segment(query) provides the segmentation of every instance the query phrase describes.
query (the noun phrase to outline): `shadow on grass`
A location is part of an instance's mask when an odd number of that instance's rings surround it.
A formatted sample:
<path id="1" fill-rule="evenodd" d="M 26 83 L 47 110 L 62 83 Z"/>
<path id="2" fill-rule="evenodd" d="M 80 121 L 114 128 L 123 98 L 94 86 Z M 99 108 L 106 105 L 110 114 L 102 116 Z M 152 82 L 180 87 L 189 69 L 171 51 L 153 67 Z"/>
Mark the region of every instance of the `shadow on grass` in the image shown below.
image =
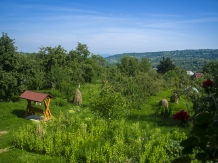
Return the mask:
<path id="1" fill-rule="evenodd" d="M 153 114 L 147 115 L 133 114 L 135 115 L 131 115 L 127 116 L 127 119 L 131 121 L 138 122 L 138 121 L 145 122 L 146 122 L 146 121 L 157 125 L 158 126 L 174 127 L 178 125 L 178 122 L 176 121 L 171 117 L 161 117 L 163 116 Z"/>
<path id="2" fill-rule="evenodd" d="M 87 108 L 88 106 L 88 104 L 81 104 L 80 107 L 83 108 Z"/>
<path id="3" fill-rule="evenodd" d="M 15 115 L 20 118 L 24 118 L 25 112 L 25 110 L 14 110 L 11 112 L 14 116 Z"/>

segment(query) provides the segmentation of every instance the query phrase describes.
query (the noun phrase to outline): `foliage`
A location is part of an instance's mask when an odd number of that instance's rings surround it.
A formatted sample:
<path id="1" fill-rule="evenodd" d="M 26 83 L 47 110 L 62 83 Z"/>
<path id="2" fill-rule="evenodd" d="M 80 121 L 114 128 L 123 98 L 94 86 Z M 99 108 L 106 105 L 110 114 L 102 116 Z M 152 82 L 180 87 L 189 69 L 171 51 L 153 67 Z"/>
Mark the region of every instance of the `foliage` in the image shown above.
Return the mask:
<path id="1" fill-rule="evenodd" d="M 162 109 L 160 115 L 164 118 L 171 118 L 172 114 L 172 109 L 170 108 L 164 108 L 166 109 Z"/>
<path id="2" fill-rule="evenodd" d="M 42 67 L 41 67 L 39 62 L 31 56 L 23 55 L 24 54 L 20 55 L 22 60 L 21 59 L 22 64 L 20 69 L 19 72 L 25 74 L 25 85 L 26 89 L 33 90 L 37 90 L 42 89 L 45 82 L 45 72 L 44 72 Z"/>
<path id="3" fill-rule="evenodd" d="M 175 114 L 174 113 L 173 119 L 176 120 L 180 121 L 180 122 L 179 126 L 183 127 L 187 127 L 189 121 L 188 121 L 190 117 L 190 115 L 186 112 L 183 110 L 180 111 Z"/>
<path id="4" fill-rule="evenodd" d="M 67 158 L 68 162 L 159 162 L 160 159 L 164 162 L 170 162 L 181 154 L 182 147 L 178 145 L 180 141 L 186 138 L 185 134 L 177 131 L 173 132 L 167 132 L 175 129 L 175 123 L 171 117 L 172 113 L 181 109 L 180 107 L 186 105 L 186 101 L 181 105 L 177 105 L 171 104 L 170 109 L 160 110 L 157 117 L 151 117 L 152 110 L 159 100 L 168 97 L 172 90 L 180 88 L 181 84 L 185 87 L 194 84 L 187 79 L 184 71 L 178 68 L 168 71 L 163 75 L 151 69 L 151 65 L 148 59 L 145 58 L 139 59 L 125 55 L 117 66 L 110 68 L 104 68 L 105 64 L 103 58 L 98 55 L 91 54 L 88 49 L 87 45 L 79 43 L 74 51 L 73 49 L 68 53 L 62 46 L 52 47 L 42 47 L 38 53 L 27 54 L 17 53 L 13 41 L 4 36 L 11 44 L 4 44 L 11 48 L 7 52 L 1 53 L 0 78 L 0 86 L 4 89 L 0 89 L 1 98 L 6 100 L 20 93 L 24 89 L 35 89 L 39 91 L 46 92 L 56 97 L 51 104 L 52 112 L 55 118 L 45 123 L 33 124 L 17 117 L 22 117 L 25 111 L 16 109 L 21 108 L 20 103 L 10 103 L 2 107 L 3 103 L 1 103 L 0 111 L 11 109 L 14 120 L 8 120 L 2 115 L 3 128 L 8 128 L 10 121 L 19 124 L 24 121 L 30 125 L 24 125 L 17 131 L 17 126 L 10 130 L 15 130 L 13 136 L 13 145 L 23 150 L 41 154 L 45 154 L 51 157 L 58 156 Z M 78 83 L 85 84 L 84 98 L 85 102 L 91 95 L 91 100 L 84 105 L 74 108 L 68 103 Z M 208 108 L 215 108 L 207 100 L 207 109 L 201 111 L 206 110 L 212 114 L 215 110 L 212 111 Z M 93 92 L 88 89 L 87 83 L 92 83 L 91 86 L 96 88 Z M 103 78 L 103 84 L 100 90 L 96 90 L 102 80 Z M 67 114 L 59 114 L 58 110 L 67 111 Z M 159 94 L 162 90 L 168 91 L 167 93 Z M 22 104 L 22 108 L 26 108 L 26 104 Z M 44 91 L 39 89 L 52 89 Z M 156 128 L 160 125 L 162 129 Z M 1 45 L 0 50 L 4 49 Z M 184 131 L 179 128 L 178 131 Z M 0 139 L 0 145 L 3 141 Z M 152 124 L 151 128 L 148 124 Z"/>
<path id="5" fill-rule="evenodd" d="M 133 57 L 127 56 L 123 56 L 120 60 L 121 63 L 117 65 L 118 68 L 121 72 L 122 73 L 130 77 L 131 76 L 136 76 L 136 75 L 139 71 L 139 64 L 138 59 L 137 59 Z"/>
<path id="6" fill-rule="evenodd" d="M 173 64 L 173 62 L 168 58 L 165 59 L 164 56 L 162 61 L 160 61 L 160 63 L 157 67 L 157 72 L 161 74 L 165 74 L 167 72 L 171 70 L 173 70 L 177 67 Z"/>
<path id="7" fill-rule="evenodd" d="M 120 59 L 123 55 L 128 55 L 136 58 L 139 60 L 142 58 L 147 58 L 150 62 L 152 66 L 153 67 L 157 67 L 164 56 L 170 58 L 175 65 L 187 71 L 201 71 L 205 64 L 207 64 L 207 63 L 218 59 L 218 49 L 198 49 L 196 50 L 182 50 L 166 51 L 154 52 L 134 53 L 115 54 L 115 55 L 105 58 L 106 62 L 111 65 L 115 63 L 119 63 Z"/>
<path id="8" fill-rule="evenodd" d="M 139 72 L 147 72 L 151 70 L 151 65 L 148 59 L 144 58 L 143 58 L 139 61 L 137 58 L 126 55 L 125 55 L 120 59 L 120 63 L 117 64 L 117 67 L 120 71 L 122 73 L 129 77 L 133 77 L 137 75 L 138 75 Z"/>
<path id="9" fill-rule="evenodd" d="M 181 121 L 185 121 L 190 117 L 188 113 L 183 110 L 182 110 L 178 112 L 173 116 L 173 119 Z"/>
<path id="10" fill-rule="evenodd" d="M 58 98 L 58 99 L 54 101 L 54 104 L 57 106 L 63 107 L 68 105 L 68 102 L 66 100 Z"/>
<path id="11" fill-rule="evenodd" d="M 161 129 L 157 128 L 153 130 L 148 125 L 142 130 L 138 122 L 130 124 L 123 120 L 113 121 L 110 128 L 107 128 L 107 122 L 101 119 L 96 119 L 88 118 L 82 119 L 74 114 L 60 114 L 60 117 L 52 121 L 45 123 L 40 123 L 33 125 L 23 125 L 17 130 L 13 132 L 13 138 L 12 142 L 15 147 L 32 152 L 54 156 L 64 157 L 67 158 L 68 162 L 132 162 L 130 163 L 139 162 L 148 162 L 153 163 L 157 162 L 161 159 L 164 162 L 171 162 L 171 160 L 181 153 L 181 148 L 179 147 L 177 142 L 186 138 L 185 133 L 174 130 L 173 132 L 164 134 Z"/>
<path id="12" fill-rule="evenodd" d="M 24 80 L 25 78 L 23 73 L 19 71 L 22 64 L 19 56 L 18 56 L 16 51 L 17 49 L 14 45 L 14 40 L 10 38 L 7 34 L 3 33 L 2 32 L 2 37 L 0 37 L 0 64 L 1 62 L 0 69 L 0 99 L 6 101 L 7 101 L 11 100 L 14 96 L 19 94 L 20 93 L 24 90 Z"/>
<path id="13" fill-rule="evenodd" d="M 126 108 L 127 110 L 127 103 L 124 97 L 122 97 L 122 95 L 114 90 L 112 86 L 107 83 L 105 83 L 102 87 L 98 96 L 97 97 L 92 95 L 92 97 L 90 101 L 90 107 L 91 109 L 96 115 L 105 119 L 109 122 L 114 119 L 122 117 L 123 114 L 124 116 L 125 110 Z"/>
<path id="14" fill-rule="evenodd" d="M 129 76 L 124 73 L 122 73 L 119 69 L 115 68 L 110 68 L 105 76 L 107 80 L 113 87 L 116 91 L 121 93 L 129 101 L 133 108 L 137 108 L 140 109 L 140 107 L 149 96 L 156 95 L 163 89 L 163 85 L 164 81 L 161 75 L 159 74 L 154 70 L 150 70 L 147 72 L 143 72 L 139 71 L 134 75 L 136 76 Z"/>
<path id="15" fill-rule="evenodd" d="M 218 74 L 217 76 L 218 68 L 218 60 L 213 61 L 215 60 L 208 62 L 204 65 L 203 70 L 204 75 L 207 79 L 208 78 L 212 79 L 215 83 L 216 84 L 218 84 Z"/>
<path id="16" fill-rule="evenodd" d="M 147 162 L 159 162 L 162 156 L 166 163 L 181 155 L 182 148 L 179 144 L 180 141 L 186 138 L 186 128 L 180 128 L 176 127 L 176 123 L 171 117 L 167 118 L 160 116 L 152 117 L 153 110 L 152 106 L 156 105 L 157 102 L 164 97 L 168 97 L 171 93 L 171 89 L 162 91 L 155 96 L 149 97 L 140 110 L 134 109 L 128 110 L 128 115 L 124 116 L 125 120 L 119 119 L 112 120 L 110 124 L 110 128 L 108 128 L 108 121 L 95 117 L 91 111 L 88 99 L 93 95 L 98 95 L 100 84 L 86 84 L 81 84 L 81 90 L 84 96 L 84 105 L 80 106 L 75 106 L 69 103 L 58 90 L 40 90 L 40 92 L 45 92 L 57 97 L 51 100 L 50 107 L 51 112 L 54 118 L 46 123 L 25 120 L 23 117 L 26 107 L 26 100 L 21 99 L 16 102 L 11 103 L 0 102 L 1 121 L 0 126 L 0 131 L 6 130 L 9 132 L 5 136 L 0 135 L 0 150 L 10 146 L 10 151 L 0 154 L 0 161 L 5 160 L 5 162 L 27 162 L 31 159 L 32 162 L 61 162 L 85 162 L 91 158 L 93 162 L 106 162 L 100 160 L 109 159 L 109 162 L 129 162 L 133 163 L 138 162 L 145 162 L 142 156 L 146 157 Z M 186 105 L 187 103 L 191 106 L 187 100 L 182 98 L 179 104 L 170 104 L 173 113 Z M 62 107 L 56 105 L 60 101 L 66 104 Z M 13 141 L 17 137 L 16 141 L 23 142 L 22 146 Z M 44 132 L 44 137 L 39 137 L 39 134 L 43 135 Z M 46 149 L 51 153 L 45 153 Z M 31 145 L 32 151 L 28 150 Z M 15 144 L 10 144 L 12 140 Z M 154 154 L 160 151 L 160 154 Z M 40 150 L 42 145 L 43 151 Z M 30 136 L 35 134 L 35 137 Z M 18 158 L 15 161 L 14 157 Z"/>
<path id="17" fill-rule="evenodd" d="M 190 159 L 189 154 L 193 154 L 194 150 L 197 150 L 197 153 L 195 154 L 195 158 L 203 162 L 210 161 L 215 162 L 213 163 L 217 162 L 218 158 L 218 151 L 217 153 L 218 147 L 218 141 L 217 115 L 218 111 L 217 102 L 213 94 L 214 83 L 210 80 L 209 79 L 205 81 L 204 81 L 202 85 L 205 90 L 206 94 L 207 92 L 210 98 L 211 97 L 214 104 L 213 107 L 215 108 L 214 110 L 209 112 L 207 111 L 202 111 L 194 117 L 194 121 L 193 126 L 191 130 L 191 135 L 185 140 L 181 142 L 181 146 L 184 147 L 183 152 L 182 150 L 183 155 L 187 155 L 186 158 L 188 162 L 191 162 L 191 157 Z M 181 158 L 177 158 L 179 159 L 174 160 L 174 162 L 179 162 L 183 159 Z"/>
<path id="18" fill-rule="evenodd" d="M 61 96 L 66 98 L 69 103 L 70 100 L 71 102 L 74 94 L 74 91 L 76 86 L 71 83 L 70 83 L 66 81 L 62 81 L 60 86 L 60 90 L 62 94 L 63 95 Z"/>

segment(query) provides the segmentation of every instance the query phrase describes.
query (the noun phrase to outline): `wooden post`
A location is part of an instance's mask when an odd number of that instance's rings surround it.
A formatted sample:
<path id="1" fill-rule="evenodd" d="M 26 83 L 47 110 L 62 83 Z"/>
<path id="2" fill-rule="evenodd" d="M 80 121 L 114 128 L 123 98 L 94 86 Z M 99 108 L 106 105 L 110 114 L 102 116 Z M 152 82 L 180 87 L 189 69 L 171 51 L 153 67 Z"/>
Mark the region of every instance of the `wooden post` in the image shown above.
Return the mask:
<path id="1" fill-rule="evenodd" d="M 27 117 L 25 116 L 29 115 L 31 106 L 31 100 L 27 100 L 28 104 L 27 105 L 26 111 L 24 116 Z"/>
<path id="2" fill-rule="evenodd" d="M 45 109 L 44 116 L 44 121 L 50 120 L 52 117 L 52 115 L 49 108 L 50 104 L 50 98 L 49 97 L 45 99 L 44 102 Z M 47 101 L 46 102 L 46 100 L 47 100 Z"/>

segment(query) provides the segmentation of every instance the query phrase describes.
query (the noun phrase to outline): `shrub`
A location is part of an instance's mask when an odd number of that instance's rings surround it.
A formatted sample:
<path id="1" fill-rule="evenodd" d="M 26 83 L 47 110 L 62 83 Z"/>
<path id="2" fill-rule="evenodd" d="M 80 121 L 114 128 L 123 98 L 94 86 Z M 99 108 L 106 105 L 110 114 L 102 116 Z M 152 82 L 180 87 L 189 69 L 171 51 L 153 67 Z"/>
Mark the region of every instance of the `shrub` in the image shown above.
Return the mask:
<path id="1" fill-rule="evenodd" d="M 54 100 L 54 104 L 57 106 L 64 107 L 62 106 L 67 106 L 68 104 L 68 102 L 66 100 L 62 99 L 58 99 L 60 98 Z"/>
<path id="2" fill-rule="evenodd" d="M 74 92 L 74 88 L 75 86 L 71 83 L 64 81 L 62 81 L 61 84 L 60 90 L 62 94 L 68 101 L 69 102 L 72 98 Z"/>
<path id="3" fill-rule="evenodd" d="M 182 151 L 182 157 L 179 158 L 174 160 L 174 163 L 181 162 L 185 158 L 187 162 L 191 162 L 192 158 L 191 157 L 194 153 L 194 157 L 200 161 L 205 162 L 210 161 L 214 163 L 216 163 L 218 159 L 218 139 L 217 132 L 218 134 L 217 121 L 217 116 L 218 110 L 217 101 L 215 97 L 214 96 L 214 89 L 215 85 L 212 81 L 208 79 L 202 83 L 202 88 L 203 86 L 204 90 L 212 100 L 213 106 L 212 104 L 210 105 L 214 107 L 213 111 L 209 110 L 205 111 L 197 112 L 196 117 L 194 117 L 194 121 L 193 126 L 191 129 L 191 133 L 189 137 L 181 142 L 180 145 L 185 148 Z M 189 116 L 183 112 L 181 111 L 174 116 L 174 118 L 182 121 L 187 119 Z"/>
<path id="4" fill-rule="evenodd" d="M 108 121 L 110 121 L 113 119 L 115 119 L 120 117 L 125 114 L 125 109 L 127 109 L 127 103 L 124 97 L 122 97 L 122 95 L 114 90 L 112 86 L 111 87 L 108 83 L 104 85 L 99 94 L 96 98 L 96 96 L 91 96 L 95 98 L 91 98 L 90 103 L 91 110 L 98 116 L 104 118 Z"/>
<path id="5" fill-rule="evenodd" d="M 55 97 L 61 97 L 61 93 L 57 90 L 51 90 L 47 93 Z"/>

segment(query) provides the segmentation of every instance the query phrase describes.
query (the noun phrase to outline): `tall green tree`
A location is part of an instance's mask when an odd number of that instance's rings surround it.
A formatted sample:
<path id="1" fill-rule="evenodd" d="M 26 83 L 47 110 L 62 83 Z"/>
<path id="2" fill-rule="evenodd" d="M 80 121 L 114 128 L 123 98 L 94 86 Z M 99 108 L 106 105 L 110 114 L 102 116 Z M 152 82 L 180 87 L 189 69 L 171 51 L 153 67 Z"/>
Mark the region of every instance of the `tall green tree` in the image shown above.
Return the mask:
<path id="1" fill-rule="evenodd" d="M 217 72 L 218 74 L 218 60 L 214 60 L 216 61 L 211 61 L 205 64 L 203 68 L 203 73 L 207 75 L 206 76 L 210 77 L 208 78 L 212 77 L 217 79 L 218 77 Z"/>
<path id="2" fill-rule="evenodd" d="M 160 63 L 157 67 L 157 72 L 161 74 L 164 74 L 170 70 L 174 70 L 176 67 L 170 59 L 170 58 L 167 57 L 166 59 L 164 56 L 162 61 L 160 61 Z"/>
<path id="3" fill-rule="evenodd" d="M 2 35 L 0 38 L 0 85 L 0 99 L 5 100 L 5 101 L 8 100 L 12 99 L 15 95 L 17 95 L 23 91 L 24 87 L 24 75 L 21 71 L 20 73 L 20 65 L 22 65 L 22 63 L 20 59 L 20 56 L 18 55 L 16 46 L 13 44 L 15 44 L 14 39 L 11 39 L 6 33 L 2 33 Z"/>
<path id="4" fill-rule="evenodd" d="M 36 57 L 39 61 L 40 65 L 43 67 L 44 71 L 45 87 L 48 88 L 54 88 L 59 86 L 62 80 L 61 78 L 66 75 L 67 75 L 65 71 L 64 70 L 66 69 L 67 65 L 67 57 L 66 50 L 60 45 L 56 46 L 58 47 L 42 47 L 38 53 L 37 57 Z M 57 76 L 60 75 L 60 78 Z"/>
<path id="5" fill-rule="evenodd" d="M 149 72 L 147 71 L 151 70 L 152 67 L 150 61 L 146 58 L 141 58 L 140 65 L 140 71 L 145 72 Z"/>
<path id="6" fill-rule="evenodd" d="M 101 63 L 102 60 L 101 59 L 99 56 L 95 56 L 93 55 L 90 57 L 91 54 L 88 49 L 88 46 L 85 44 L 78 43 L 76 49 L 70 51 L 68 57 L 67 55 L 68 60 L 67 60 L 69 67 L 71 67 L 73 72 L 72 75 L 72 79 L 73 81 L 77 81 L 79 83 L 86 82 L 91 83 L 93 80 L 95 76 L 96 72 L 98 72 L 100 67 L 98 66 L 97 62 Z"/>
<path id="7" fill-rule="evenodd" d="M 126 55 L 124 56 L 120 59 L 120 63 L 117 64 L 117 66 L 120 70 L 120 71 L 128 76 L 134 76 L 139 72 L 140 66 L 139 62 L 137 58 Z"/>

